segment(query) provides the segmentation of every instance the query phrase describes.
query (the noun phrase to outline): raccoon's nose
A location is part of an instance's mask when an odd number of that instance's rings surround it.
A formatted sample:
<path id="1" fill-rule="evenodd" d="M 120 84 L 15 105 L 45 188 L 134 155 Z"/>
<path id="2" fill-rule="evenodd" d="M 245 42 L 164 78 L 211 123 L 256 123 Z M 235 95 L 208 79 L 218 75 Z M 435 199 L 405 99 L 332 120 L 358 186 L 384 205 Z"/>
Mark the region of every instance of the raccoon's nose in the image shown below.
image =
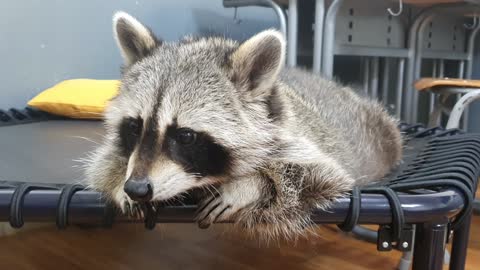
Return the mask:
<path id="1" fill-rule="evenodd" d="M 137 201 L 142 202 L 151 200 L 153 195 L 153 189 L 151 184 L 149 180 L 147 179 L 130 179 L 126 181 L 124 186 L 124 190 L 131 199 Z"/>

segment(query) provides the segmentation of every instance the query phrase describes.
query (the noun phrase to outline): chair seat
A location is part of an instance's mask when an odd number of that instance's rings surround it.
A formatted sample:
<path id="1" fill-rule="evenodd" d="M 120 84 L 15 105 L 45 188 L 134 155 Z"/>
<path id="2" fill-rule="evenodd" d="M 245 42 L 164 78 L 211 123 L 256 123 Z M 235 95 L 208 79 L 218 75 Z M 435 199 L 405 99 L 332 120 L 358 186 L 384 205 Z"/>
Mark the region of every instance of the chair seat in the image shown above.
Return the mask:
<path id="1" fill-rule="evenodd" d="M 471 80 L 451 78 L 422 78 L 416 82 L 414 86 L 418 91 L 422 91 L 431 89 L 437 87 L 443 87 L 476 88 L 480 88 L 480 80 Z"/>

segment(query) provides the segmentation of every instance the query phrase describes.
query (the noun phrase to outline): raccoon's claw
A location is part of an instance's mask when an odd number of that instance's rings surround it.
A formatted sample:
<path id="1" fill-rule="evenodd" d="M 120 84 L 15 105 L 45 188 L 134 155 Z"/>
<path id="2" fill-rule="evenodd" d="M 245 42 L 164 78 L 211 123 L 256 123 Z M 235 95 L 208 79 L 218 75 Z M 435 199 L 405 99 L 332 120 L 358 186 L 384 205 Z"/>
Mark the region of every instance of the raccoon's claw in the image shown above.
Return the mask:
<path id="1" fill-rule="evenodd" d="M 256 185 L 253 178 L 245 178 L 243 179 L 235 179 L 234 181 L 225 184 L 220 187 L 218 192 L 218 196 L 208 198 L 201 203 L 200 204 L 197 213 L 197 221 L 200 228 L 208 228 L 213 223 L 229 221 L 236 221 L 236 217 L 241 214 L 242 211 L 255 204 L 260 198 L 258 185 Z"/>
<path id="2" fill-rule="evenodd" d="M 197 220 L 199 228 L 205 229 L 209 227 L 213 223 L 227 220 L 235 214 L 239 209 L 234 209 L 231 204 L 226 203 L 221 197 L 213 198 L 207 199 L 207 202 L 200 206 L 198 211 Z"/>
<path id="3" fill-rule="evenodd" d="M 141 205 L 134 201 L 129 198 L 123 191 L 117 193 L 114 197 L 115 202 L 119 207 L 121 211 L 124 215 L 127 215 L 136 219 L 144 219 L 144 214 Z"/>
<path id="4" fill-rule="evenodd" d="M 135 202 L 129 201 L 130 200 L 125 200 L 120 208 L 121 208 L 123 214 L 127 215 L 136 219 L 144 219 L 144 212 L 141 205 Z"/>
<path id="5" fill-rule="evenodd" d="M 144 214 L 144 210 L 143 210 L 141 205 L 137 203 L 133 203 L 131 206 L 131 209 L 130 216 L 135 218 L 139 220 L 143 220 L 145 218 Z"/>

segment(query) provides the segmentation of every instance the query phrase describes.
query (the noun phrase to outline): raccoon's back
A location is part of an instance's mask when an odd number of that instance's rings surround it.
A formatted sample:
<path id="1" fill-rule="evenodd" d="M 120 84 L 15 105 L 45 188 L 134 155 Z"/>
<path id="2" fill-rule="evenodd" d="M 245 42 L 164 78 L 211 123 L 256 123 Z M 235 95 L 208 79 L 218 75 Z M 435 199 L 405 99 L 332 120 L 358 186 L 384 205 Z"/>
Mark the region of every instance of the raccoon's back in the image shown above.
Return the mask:
<path id="1" fill-rule="evenodd" d="M 335 82 L 299 69 L 285 69 L 281 75 L 281 79 L 288 87 L 289 94 L 294 100 L 298 98 L 304 102 L 293 101 L 292 103 L 298 122 L 298 128 L 302 130 L 323 150 L 331 154 L 338 160 L 344 164 L 346 170 L 350 172 L 354 178 L 368 181 L 382 177 L 401 159 L 401 137 L 395 120 L 387 114 L 383 107 L 376 102 L 359 96 L 351 88 L 342 86 Z M 325 141 L 324 134 L 328 134 L 333 139 Z"/>

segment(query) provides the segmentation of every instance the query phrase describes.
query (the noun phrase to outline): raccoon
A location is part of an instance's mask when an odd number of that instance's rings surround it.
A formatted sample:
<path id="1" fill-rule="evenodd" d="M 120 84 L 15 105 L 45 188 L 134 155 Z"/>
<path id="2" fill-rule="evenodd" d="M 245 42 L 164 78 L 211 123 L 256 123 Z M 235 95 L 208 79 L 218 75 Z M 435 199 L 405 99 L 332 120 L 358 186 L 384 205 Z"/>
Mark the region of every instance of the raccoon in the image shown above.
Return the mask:
<path id="1" fill-rule="evenodd" d="M 106 135 L 103 143 L 94 153 L 86 172 L 89 186 L 102 192 L 126 212 L 133 205 L 172 199 L 196 188 L 215 189 L 212 194 L 204 197 L 198 205 L 197 224 L 203 229 L 216 222 L 232 221 L 263 239 L 295 238 L 305 233 L 312 223 L 310 217 L 313 209 L 326 209 L 337 199 L 347 194 L 354 185 L 362 185 L 381 178 L 399 162 L 402 156 L 401 137 L 396 122 L 378 103 L 359 96 L 350 88 L 300 69 L 283 68 L 286 44 L 281 33 L 275 30 L 266 30 L 241 43 L 221 37 L 186 38 L 174 43 L 163 41 L 154 36 L 151 30 L 126 13 L 118 12 L 113 17 L 114 35 L 125 62 L 119 94 L 109 102 L 105 114 Z"/>

